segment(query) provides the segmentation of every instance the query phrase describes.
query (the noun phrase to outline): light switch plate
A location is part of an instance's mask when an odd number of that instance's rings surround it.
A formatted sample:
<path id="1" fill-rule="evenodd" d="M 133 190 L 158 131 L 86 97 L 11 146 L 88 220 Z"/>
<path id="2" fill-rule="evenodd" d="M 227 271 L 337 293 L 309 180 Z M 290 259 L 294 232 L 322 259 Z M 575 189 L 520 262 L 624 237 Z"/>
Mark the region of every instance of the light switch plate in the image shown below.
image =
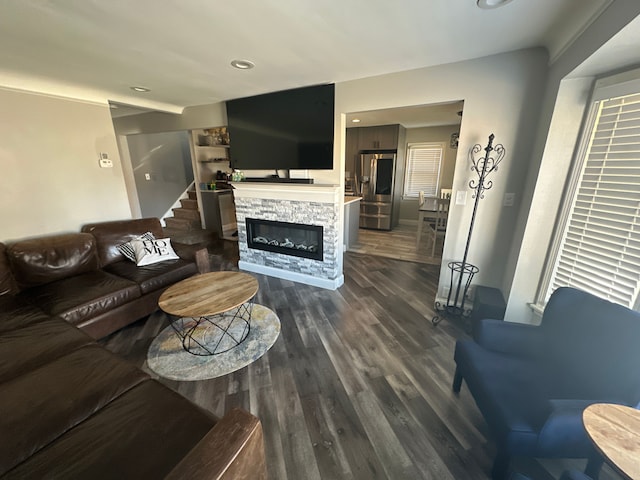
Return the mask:
<path id="1" fill-rule="evenodd" d="M 151 177 L 149 173 L 145 173 L 144 176 L 145 176 L 145 180 L 151 180 Z"/>
<path id="2" fill-rule="evenodd" d="M 467 193 L 466 191 L 457 191 L 456 194 L 456 200 L 455 204 L 458 205 L 466 205 L 466 201 Z"/>

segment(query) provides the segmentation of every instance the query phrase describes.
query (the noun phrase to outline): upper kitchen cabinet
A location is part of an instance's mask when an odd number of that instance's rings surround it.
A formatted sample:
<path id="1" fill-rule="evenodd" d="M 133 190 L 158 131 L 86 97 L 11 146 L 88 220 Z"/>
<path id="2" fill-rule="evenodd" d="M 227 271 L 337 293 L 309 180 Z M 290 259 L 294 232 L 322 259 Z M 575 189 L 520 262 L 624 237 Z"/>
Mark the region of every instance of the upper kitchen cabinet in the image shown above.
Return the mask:
<path id="1" fill-rule="evenodd" d="M 359 157 L 358 130 L 358 128 L 346 128 L 345 155 L 345 171 L 350 173 L 346 176 L 349 177 L 355 175 L 356 170 L 355 170 Z"/>
<path id="2" fill-rule="evenodd" d="M 358 142 L 359 150 L 368 150 L 377 149 L 382 150 L 393 149 L 397 149 L 398 145 L 399 124 L 389 125 L 367 127 L 358 127 Z"/>

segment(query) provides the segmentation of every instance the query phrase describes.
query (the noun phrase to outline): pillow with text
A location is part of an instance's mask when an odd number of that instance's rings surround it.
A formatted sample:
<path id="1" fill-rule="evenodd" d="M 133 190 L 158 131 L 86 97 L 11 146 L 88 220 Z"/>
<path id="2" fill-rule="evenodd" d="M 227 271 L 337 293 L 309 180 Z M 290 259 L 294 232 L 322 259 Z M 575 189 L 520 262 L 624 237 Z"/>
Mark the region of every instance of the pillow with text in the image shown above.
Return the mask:
<path id="1" fill-rule="evenodd" d="M 163 238 L 165 239 L 143 240 L 133 240 L 131 243 L 135 253 L 136 262 L 137 266 L 143 266 L 161 262 L 168 260 L 180 259 L 173 249 L 169 238 Z"/>

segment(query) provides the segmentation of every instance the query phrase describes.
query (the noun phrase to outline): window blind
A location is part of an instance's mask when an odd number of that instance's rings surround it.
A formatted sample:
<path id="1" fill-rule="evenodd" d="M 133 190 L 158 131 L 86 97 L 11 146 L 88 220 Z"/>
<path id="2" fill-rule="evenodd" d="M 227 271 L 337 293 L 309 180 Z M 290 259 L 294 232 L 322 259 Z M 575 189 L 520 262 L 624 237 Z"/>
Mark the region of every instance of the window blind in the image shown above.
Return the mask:
<path id="1" fill-rule="evenodd" d="M 425 195 L 430 196 L 438 196 L 438 184 L 443 151 L 443 144 L 409 144 L 407 154 L 407 166 L 405 174 L 404 193 L 404 197 L 418 197 L 419 191 L 424 191 Z"/>
<path id="2" fill-rule="evenodd" d="M 631 308 L 636 307 L 640 280 L 640 93 L 596 102 L 597 113 L 594 127 L 590 137 L 579 180 L 545 300 L 559 286 L 572 286 Z"/>

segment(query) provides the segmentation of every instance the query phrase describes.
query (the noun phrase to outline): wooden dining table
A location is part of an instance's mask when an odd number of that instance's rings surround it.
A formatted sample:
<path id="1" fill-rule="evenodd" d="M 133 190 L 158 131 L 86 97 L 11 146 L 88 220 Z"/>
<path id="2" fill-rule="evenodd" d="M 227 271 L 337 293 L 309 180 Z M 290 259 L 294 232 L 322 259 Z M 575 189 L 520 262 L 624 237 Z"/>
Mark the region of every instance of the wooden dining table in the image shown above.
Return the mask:
<path id="1" fill-rule="evenodd" d="M 438 202 L 437 203 L 438 198 L 436 197 L 427 197 L 425 196 L 424 202 L 422 206 L 419 208 L 419 212 L 432 212 L 434 213 L 434 215 L 437 210 Z"/>
<path id="2" fill-rule="evenodd" d="M 595 446 L 611 466 L 626 479 L 640 480 L 640 410 L 622 405 L 601 403 L 591 405 L 583 411 L 583 423 L 588 434 Z"/>

